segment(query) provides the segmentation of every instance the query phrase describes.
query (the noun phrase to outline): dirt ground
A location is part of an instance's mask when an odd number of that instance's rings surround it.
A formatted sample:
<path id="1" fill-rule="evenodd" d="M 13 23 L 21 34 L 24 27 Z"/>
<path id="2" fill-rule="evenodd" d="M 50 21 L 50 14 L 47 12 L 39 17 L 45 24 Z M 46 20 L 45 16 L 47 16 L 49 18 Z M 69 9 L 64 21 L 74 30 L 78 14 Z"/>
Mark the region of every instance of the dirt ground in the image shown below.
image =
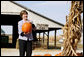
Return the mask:
<path id="1" fill-rule="evenodd" d="M 57 54 L 61 52 L 63 50 L 59 49 L 45 49 L 41 48 L 37 48 L 33 50 L 32 55 L 33 56 L 34 55 L 38 55 L 51 54 L 52 56 L 56 56 L 54 55 Z M 19 56 L 19 50 L 15 48 L 1 48 L 1 56 Z M 78 52 L 83 52 L 83 50 L 81 49 L 79 50 L 76 51 Z"/>
<path id="2" fill-rule="evenodd" d="M 43 56 L 45 54 L 52 54 L 50 55 L 54 56 L 59 53 L 62 52 L 62 49 L 47 49 L 43 48 L 47 46 L 46 45 L 47 44 L 42 44 L 45 45 L 45 46 L 40 48 L 35 48 L 32 52 L 32 56 L 35 55 L 42 55 Z M 1 56 L 19 56 L 19 49 L 15 48 L 1 48 Z M 77 52 L 80 52 L 78 53 L 83 52 L 83 45 L 78 44 L 78 47 Z M 62 45 L 60 44 L 63 44 L 58 42 L 58 40 L 56 44 L 57 47 L 61 47 Z M 54 40 L 50 41 L 50 44 L 48 45 L 53 45 L 52 41 Z M 46 41 L 44 42 L 46 43 Z"/>
<path id="3" fill-rule="evenodd" d="M 51 49 L 53 50 L 49 49 L 50 50 L 46 49 L 47 50 L 36 48 L 34 51 L 33 49 L 32 56 L 35 55 L 41 55 L 48 54 L 52 54 L 52 56 L 53 56 L 58 53 L 62 51 L 61 50 Z M 1 56 L 19 56 L 19 49 L 11 48 L 1 48 Z M 53 51 L 54 51 L 54 52 L 53 53 Z"/>

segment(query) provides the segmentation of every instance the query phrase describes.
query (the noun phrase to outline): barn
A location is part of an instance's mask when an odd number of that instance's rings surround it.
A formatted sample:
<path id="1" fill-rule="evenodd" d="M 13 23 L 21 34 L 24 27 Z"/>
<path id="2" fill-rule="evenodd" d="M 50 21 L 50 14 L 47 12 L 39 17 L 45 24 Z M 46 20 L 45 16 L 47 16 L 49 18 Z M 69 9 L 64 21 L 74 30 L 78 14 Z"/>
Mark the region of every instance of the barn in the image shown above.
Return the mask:
<path id="1" fill-rule="evenodd" d="M 46 34 L 45 32 L 47 32 L 47 43 L 47 48 L 49 48 L 49 33 L 50 31 L 54 31 L 55 33 L 54 39 L 55 37 L 54 44 L 55 48 L 56 46 L 56 31 L 62 28 L 64 25 L 47 17 L 40 14 L 30 9 L 25 7 L 25 6 L 19 4 L 13 1 L 1 1 L 1 18 L 4 18 L 0 20 L 3 20 L 1 22 L 1 26 L 5 25 L 6 27 L 6 25 L 13 26 L 13 32 L 12 37 L 13 35 L 12 41 L 13 42 L 9 44 L 5 44 L 9 47 L 10 46 L 11 47 L 15 47 L 17 38 L 18 38 L 18 28 L 17 24 L 18 26 L 18 21 L 22 20 L 21 19 L 19 15 L 19 14 L 21 10 L 25 10 L 28 11 L 29 15 L 28 13 L 29 17 L 29 19 L 31 19 L 37 28 L 36 33 L 37 34 L 39 34 L 39 38 L 38 38 L 40 42 L 40 33 L 43 33 L 43 43 L 44 41 L 44 37 L 45 39 L 44 35 Z M 4 22 L 5 19 L 6 22 Z M 3 47 L 3 44 L 2 45 Z"/>

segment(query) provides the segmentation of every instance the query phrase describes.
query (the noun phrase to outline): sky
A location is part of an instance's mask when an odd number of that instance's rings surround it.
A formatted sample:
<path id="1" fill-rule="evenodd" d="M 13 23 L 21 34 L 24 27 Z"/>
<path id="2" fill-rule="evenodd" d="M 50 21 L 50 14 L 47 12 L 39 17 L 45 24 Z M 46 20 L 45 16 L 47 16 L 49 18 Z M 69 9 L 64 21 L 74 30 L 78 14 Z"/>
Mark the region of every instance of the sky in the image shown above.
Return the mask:
<path id="1" fill-rule="evenodd" d="M 63 24 L 67 23 L 66 22 L 66 15 L 70 14 L 69 13 L 70 8 L 71 4 L 71 1 L 14 1 L 16 2 L 34 11 L 40 14 L 42 14 L 42 15 L 52 19 L 53 20 Z"/>
<path id="2" fill-rule="evenodd" d="M 70 15 L 69 14 L 71 6 L 71 1 L 15 1 L 15 2 L 24 6 L 40 14 L 49 18 L 62 24 L 65 24 L 66 22 L 66 15 Z M 10 31 L 7 31 L 7 28 L 6 30 L 4 26 L 3 28 L 4 30 L 8 32 L 6 32 L 7 33 L 9 34 L 12 33 L 11 28 L 13 28 L 9 26 L 9 28 L 7 27 L 9 30 Z M 63 34 L 62 31 L 58 30 L 60 31 L 57 31 L 57 35 Z M 83 14 L 82 13 L 82 15 L 83 15 Z"/>
<path id="3" fill-rule="evenodd" d="M 70 14 L 69 13 L 70 8 L 71 4 L 71 1 L 15 1 L 15 2 L 20 4 L 38 13 L 49 18 L 62 24 L 65 24 L 66 22 L 66 15 Z M 57 36 L 61 35 L 62 34 L 63 34 L 62 30 L 58 30 L 57 32 Z M 53 35 L 54 31 L 49 34 L 52 35 Z"/>

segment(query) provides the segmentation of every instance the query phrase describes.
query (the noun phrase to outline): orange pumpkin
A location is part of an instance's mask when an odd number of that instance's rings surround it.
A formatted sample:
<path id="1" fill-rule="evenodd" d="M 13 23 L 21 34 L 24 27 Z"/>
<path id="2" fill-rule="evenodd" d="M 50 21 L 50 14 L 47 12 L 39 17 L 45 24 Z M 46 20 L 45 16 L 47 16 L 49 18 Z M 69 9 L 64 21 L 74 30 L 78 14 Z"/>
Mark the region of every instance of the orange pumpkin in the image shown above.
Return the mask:
<path id="1" fill-rule="evenodd" d="M 57 56 L 61 56 L 58 54 L 54 55 Z"/>
<path id="2" fill-rule="evenodd" d="M 62 56 L 61 53 L 60 51 L 60 53 L 55 55 L 56 56 Z"/>
<path id="3" fill-rule="evenodd" d="M 22 26 L 22 30 L 23 32 L 28 33 L 29 31 L 29 34 L 32 30 L 32 24 L 29 22 L 25 22 Z"/>
<path id="4" fill-rule="evenodd" d="M 61 52 L 58 54 L 61 55 Z"/>
<path id="5" fill-rule="evenodd" d="M 50 54 L 44 54 L 44 56 L 53 56 Z"/>

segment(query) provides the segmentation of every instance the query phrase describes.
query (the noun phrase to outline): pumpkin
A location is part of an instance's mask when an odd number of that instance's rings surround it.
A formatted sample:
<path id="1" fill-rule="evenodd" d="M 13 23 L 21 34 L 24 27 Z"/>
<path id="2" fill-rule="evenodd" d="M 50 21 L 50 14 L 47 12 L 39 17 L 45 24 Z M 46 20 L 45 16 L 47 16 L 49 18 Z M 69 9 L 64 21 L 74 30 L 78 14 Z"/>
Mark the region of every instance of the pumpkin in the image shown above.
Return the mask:
<path id="1" fill-rule="evenodd" d="M 53 56 L 50 54 L 44 54 L 44 56 Z"/>
<path id="2" fill-rule="evenodd" d="M 57 56 L 64 56 L 60 54 L 62 54 L 63 53 L 59 52 L 61 53 L 54 55 Z"/>
<path id="3" fill-rule="evenodd" d="M 57 56 L 61 56 L 58 54 L 54 55 Z"/>
<path id="4" fill-rule="evenodd" d="M 22 26 L 22 30 L 24 33 L 28 33 L 29 31 L 29 34 L 32 30 L 32 24 L 30 22 L 26 22 L 25 23 L 24 22 Z"/>

